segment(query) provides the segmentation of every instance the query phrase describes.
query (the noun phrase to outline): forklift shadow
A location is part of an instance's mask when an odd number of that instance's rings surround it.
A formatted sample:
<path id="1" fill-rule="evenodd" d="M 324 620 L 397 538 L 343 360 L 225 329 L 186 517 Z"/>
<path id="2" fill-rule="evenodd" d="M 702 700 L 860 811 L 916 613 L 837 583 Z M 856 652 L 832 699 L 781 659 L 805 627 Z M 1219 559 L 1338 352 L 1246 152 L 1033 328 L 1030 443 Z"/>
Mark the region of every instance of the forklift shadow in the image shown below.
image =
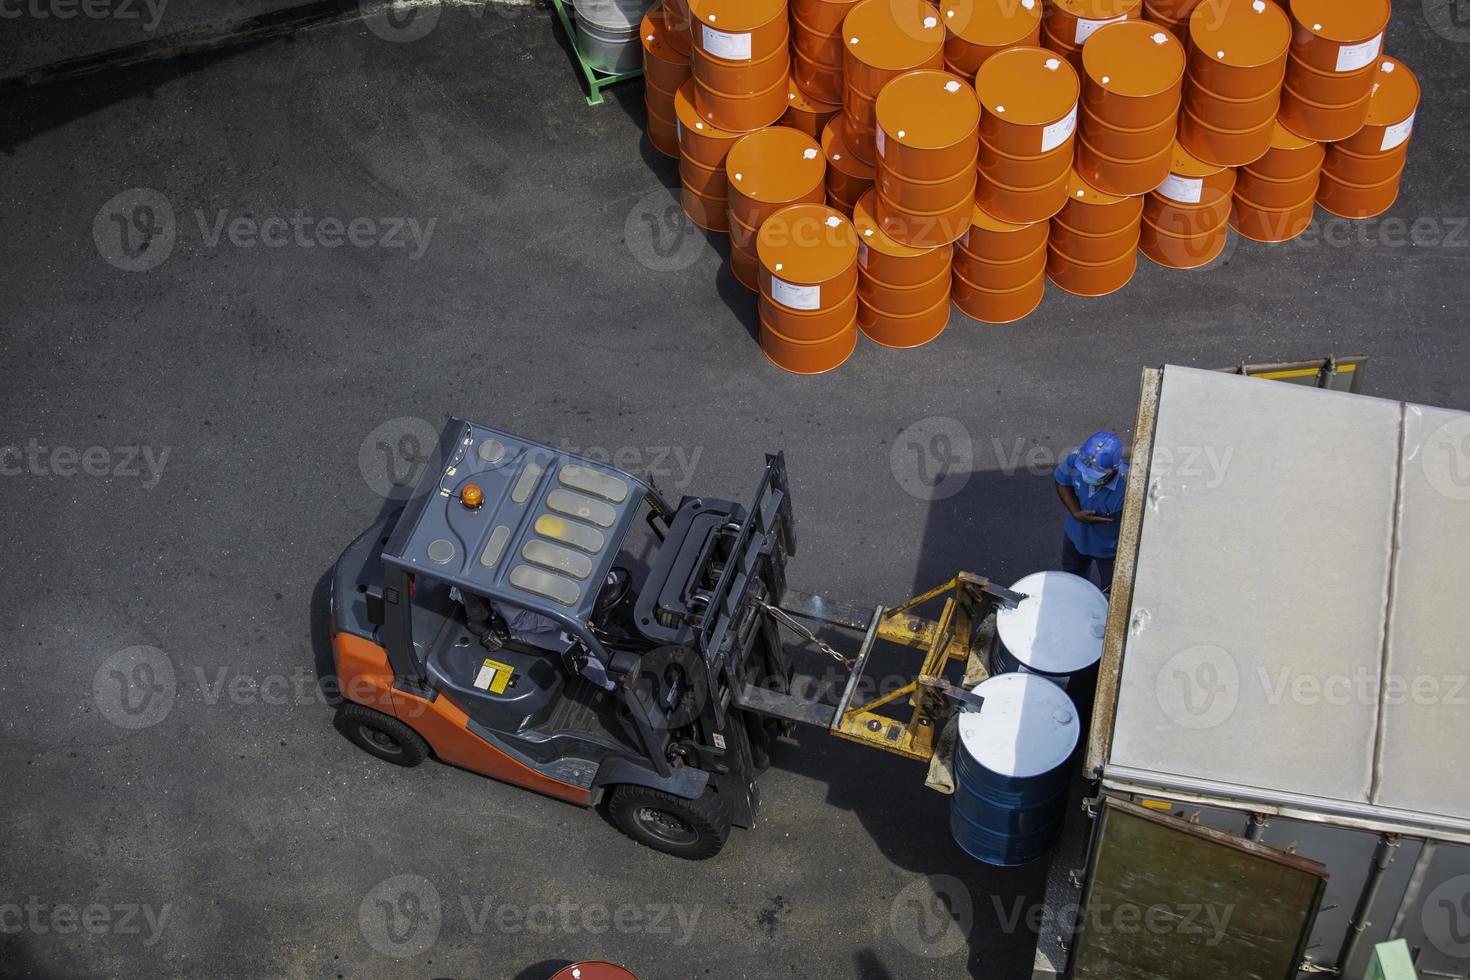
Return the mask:
<path id="1" fill-rule="evenodd" d="M 895 938 L 912 952 L 933 955 L 932 937 L 944 935 L 949 923 L 963 934 L 969 974 L 992 980 L 1027 980 L 1032 976 L 1038 912 L 1044 905 L 1049 856 L 1015 867 L 995 867 L 973 859 L 952 840 L 949 827 L 950 797 L 925 787 L 925 764 L 827 736 L 798 730 L 799 745 L 784 744 L 773 760 L 775 768 L 827 784 L 827 804 L 853 813 L 886 860 L 910 873 L 927 876 L 929 886 L 909 887 L 893 897 Z M 1024 468 L 945 471 L 943 459 L 929 459 L 932 493 L 908 594 L 919 595 L 967 570 L 1007 586 L 1030 572 L 1059 567 L 1062 514 L 1049 473 Z M 876 649 L 865 677 L 889 679 L 913 674 L 914 656 L 910 650 Z M 855 952 L 854 975 L 877 979 L 904 973 L 885 961 L 884 945 Z M 913 904 L 917 934 L 897 935 L 901 901 Z M 990 443 L 977 434 L 968 465 L 985 456 L 996 456 Z M 818 662 L 805 652 L 798 661 L 798 673 Z M 902 596 L 863 597 L 900 602 Z M 1068 765 L 1080 768 L 1080 751 Z M 937 603 L 926 611 L 936 616 Z"/>

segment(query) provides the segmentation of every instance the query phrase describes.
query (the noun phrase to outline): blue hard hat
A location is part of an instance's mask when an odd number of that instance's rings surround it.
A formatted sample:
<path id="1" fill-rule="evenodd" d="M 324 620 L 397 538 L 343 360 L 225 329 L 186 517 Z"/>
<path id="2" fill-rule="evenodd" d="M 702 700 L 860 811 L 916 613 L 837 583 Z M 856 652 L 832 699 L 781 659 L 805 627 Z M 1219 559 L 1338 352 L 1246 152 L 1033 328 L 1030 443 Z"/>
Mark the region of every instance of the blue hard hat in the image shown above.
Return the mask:
<path id="1" fill-rule="evenodd" d="M 1078 449 L 1076 465 L 1079 472 L 1085 477 L 1100 482 L 1112 471 L 1117 469 L 1122 460 L 1124 446 L 1122 441 L 1116 433 L 1109 431 L 1099 431 L 1090 436 Z"/>

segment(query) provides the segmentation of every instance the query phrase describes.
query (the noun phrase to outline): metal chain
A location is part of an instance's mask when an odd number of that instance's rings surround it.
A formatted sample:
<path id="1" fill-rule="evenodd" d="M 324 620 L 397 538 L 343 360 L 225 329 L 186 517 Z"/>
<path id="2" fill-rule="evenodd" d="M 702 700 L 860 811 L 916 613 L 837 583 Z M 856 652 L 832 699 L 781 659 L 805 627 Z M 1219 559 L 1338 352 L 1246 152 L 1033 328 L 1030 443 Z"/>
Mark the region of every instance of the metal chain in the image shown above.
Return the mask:
<path id="1" fill-rule="evenodd" d="M 844 657 L 841 653 L 819 638 L 808 628 L 783 610 L 766 602 L 758 597 L 753 597 L 754 601 L 768 614 L 779 623 L 785 626 L 804 639 L 816 645 L 818 649 L 846 667 L 851 668 L 855 665 L 855 658 Z"/>

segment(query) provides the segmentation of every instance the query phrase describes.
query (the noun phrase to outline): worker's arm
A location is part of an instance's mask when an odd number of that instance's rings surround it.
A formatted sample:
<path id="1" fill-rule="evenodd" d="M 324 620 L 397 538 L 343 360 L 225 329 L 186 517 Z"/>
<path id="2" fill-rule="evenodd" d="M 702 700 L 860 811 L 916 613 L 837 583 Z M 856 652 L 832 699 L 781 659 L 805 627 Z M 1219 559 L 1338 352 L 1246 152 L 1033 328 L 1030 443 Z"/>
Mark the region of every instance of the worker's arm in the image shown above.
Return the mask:
<path id="1" fill-rule="evenodd" d="M 1082 509 L 1073 486 L 1058 482 L 1055 484 L 1057 495 L 1068 511 L 1074 518 L 1083 523 L 1105 524 L 1114 522 L 1114 518 L 1097 515 L 1094 511 Z"/>

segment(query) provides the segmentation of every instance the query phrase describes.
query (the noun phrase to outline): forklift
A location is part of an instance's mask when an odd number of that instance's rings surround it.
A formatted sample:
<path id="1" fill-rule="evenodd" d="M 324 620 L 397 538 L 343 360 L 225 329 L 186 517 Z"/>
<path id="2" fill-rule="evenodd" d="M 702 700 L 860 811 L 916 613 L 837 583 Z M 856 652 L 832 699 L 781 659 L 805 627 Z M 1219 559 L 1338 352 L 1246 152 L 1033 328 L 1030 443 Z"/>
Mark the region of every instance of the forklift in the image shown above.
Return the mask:
<path id="1" fill-rule="evenodd" d="M 785 568 L 797 545 L 785 457 L 770 454 L 749 503 L 687 495 L 672 505 L 650 484 L 606 464 L 469 421 L 452 417 L 410 498 L 353 541 L 331 571 L 329 628 L 341 695 L 335 726 L 363 750 L 390 763 L 412 767 L 429 757 L 585 807 L 601 806 L 612 824 L 641 844 L 686 859 L 706 859 L 721 851 L 731 827 L 752 828 L 758 808 L 757 776 L 768 767 L 774 743 L 800 723 L 922 762 L 934 760 L 938 735 L 960 706 L 980 703 L 967 689 L 980 677 L 997 610 L 1025 598 L 968 573 L 899 605 L 866 610 L 788 588 Z M 911 682 L 867 700 L 862 671 L 879 644 L 920 654 Z M 841 663 L 841 685 L 808 683 L 794 673 L 783 629 Z M 813 632 L 828 627 L 862 637 L 851 655 L 840 652 Z M 965 664 L 963 684 L 945 679 L 946 666 Z M 915 614 L 926 603 L 940 607 L 934 619 Z"/>

